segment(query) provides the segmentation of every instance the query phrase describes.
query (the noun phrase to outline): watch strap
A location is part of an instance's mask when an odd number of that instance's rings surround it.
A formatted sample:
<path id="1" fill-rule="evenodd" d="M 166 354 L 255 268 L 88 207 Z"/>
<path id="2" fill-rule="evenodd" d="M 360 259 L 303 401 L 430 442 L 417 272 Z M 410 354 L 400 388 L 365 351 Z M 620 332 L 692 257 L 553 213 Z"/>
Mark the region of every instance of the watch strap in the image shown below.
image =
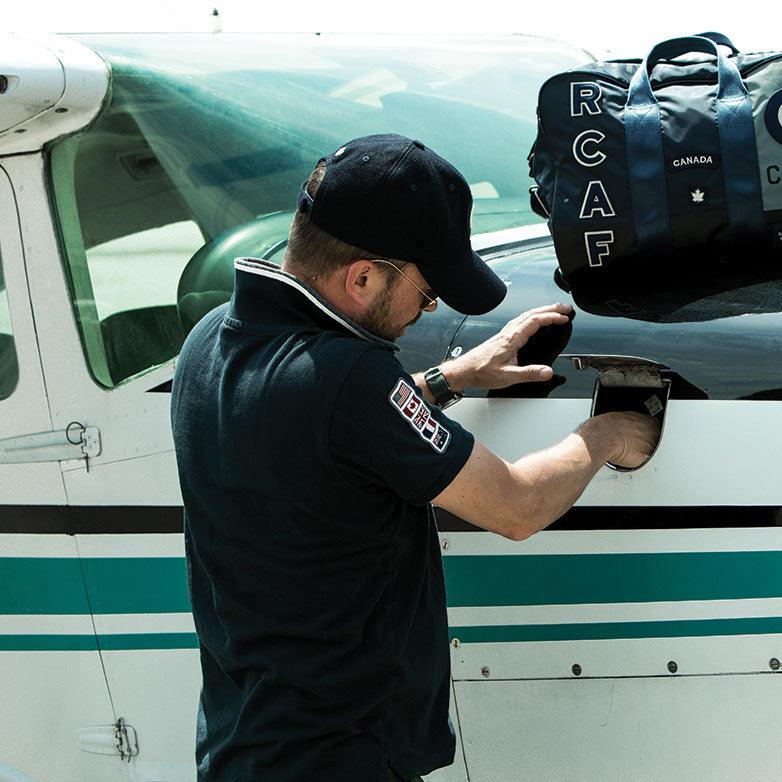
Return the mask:
<path id="1" fill-rule="evenodd" d="M 427 370 L 423 375 L 428 387 L 435 399 L 437 405 L 443 407 L 460 398 L 459 394 L 453 391 L 447 380 L 442 373 L 439 367 L 435 366 Z"/>

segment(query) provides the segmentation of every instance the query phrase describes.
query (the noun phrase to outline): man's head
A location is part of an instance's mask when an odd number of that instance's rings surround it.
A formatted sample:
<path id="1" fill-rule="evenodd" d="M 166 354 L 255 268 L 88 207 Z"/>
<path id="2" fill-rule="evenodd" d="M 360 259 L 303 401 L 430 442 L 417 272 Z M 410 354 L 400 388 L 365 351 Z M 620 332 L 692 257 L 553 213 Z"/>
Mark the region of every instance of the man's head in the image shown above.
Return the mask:
<path id="1" fill-rule="evenodd" d="M 435 295 L 465 314 L 482 314 L 501 302 L 506 287 L 471 249 L 469 236 L 472 199 L 467 183 L 455 168 L 419 142 L 392 134 L 357 138 L 321 160 L 299 193 L 299 206 L 290 235 L 284 268 L 314 286 L 334 305 L 373 332 L 388 339 L 396 339 L 424 310 L 433 311 Z"/>

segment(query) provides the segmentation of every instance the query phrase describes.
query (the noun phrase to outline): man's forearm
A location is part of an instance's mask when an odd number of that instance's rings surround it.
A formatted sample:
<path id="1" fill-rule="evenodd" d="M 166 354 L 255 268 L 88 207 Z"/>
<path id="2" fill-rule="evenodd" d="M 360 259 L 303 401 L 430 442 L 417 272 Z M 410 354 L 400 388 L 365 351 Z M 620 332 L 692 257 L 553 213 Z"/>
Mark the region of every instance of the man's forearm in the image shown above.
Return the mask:
<path id="1" fill-rule="evenodd" d="M 516 502 L 509 503 L 506 509 L 513 532 L 510 536 L 516 539 L 525 538 L 546 527 L 558 518 L 576 502 L 592 478 L 611 456 L 611 446 L 590 423 L 585 424 L 558 444 L 545 450 L 525 456 L 512 465 L 510 472 L 514 487 L 510 491 Z"/>

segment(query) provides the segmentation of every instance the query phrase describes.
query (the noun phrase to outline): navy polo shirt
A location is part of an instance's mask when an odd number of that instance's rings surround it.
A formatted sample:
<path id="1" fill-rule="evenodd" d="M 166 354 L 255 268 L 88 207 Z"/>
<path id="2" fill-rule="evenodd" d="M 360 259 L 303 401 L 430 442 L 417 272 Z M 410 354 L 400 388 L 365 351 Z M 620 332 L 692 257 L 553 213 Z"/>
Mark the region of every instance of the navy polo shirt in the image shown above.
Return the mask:
<path id="1" fill-rule="evenodd" d="M 450 484 L 472 453 L 473 436 L 425 401 L 395 356 L 396 346 L 364 331 L 295 278 L 264 261 L 236 261 L 236 287 L 231 301 L 205 316 L 188 336 L 177 364 L 172 397 L 172 424 L 185 511 L 185 538 L 191 598 L 200 647 L 203 682 L 198 714 L 196 755 L 200 780 L 284 782 L 387 782 L 389 766 L 405 778 L 452 763 L 456 741 L 448 717 L 450 674 L 444 578 L 431 500 Z"/>

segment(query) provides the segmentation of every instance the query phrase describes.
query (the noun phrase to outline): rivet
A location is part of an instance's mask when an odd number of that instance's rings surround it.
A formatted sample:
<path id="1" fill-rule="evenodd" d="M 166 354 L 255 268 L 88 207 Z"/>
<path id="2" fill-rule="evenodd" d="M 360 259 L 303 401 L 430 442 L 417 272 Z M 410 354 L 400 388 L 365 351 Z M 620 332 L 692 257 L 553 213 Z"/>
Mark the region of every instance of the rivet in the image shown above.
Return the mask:
<path id="1" fill-rule="evenodd" d="M 457 649 L 460 647 L 461 643 L 459 639 L 458 638 L 454 638 L 451 643 L 453 647 L 453 648 Z"/>
<path id="2" fill-rule="evenodd" d="M 490 670 L 487 666 L 483 666 L 481 669 L 481 675 L 485 678 L 489 678 L 490 676 Z"/>
<path id="3" fill-rule="evenodd" d="M 450 547 L 450 543 L 447 539 L 443 539 L 441 544 L 443 550 L 448 550 Z"/>
<path id="4" fill-rule="evenodd" d="M 582 672 L 582 669 L 580 665 L 576 663 L 575 665 L 574 663 L 571 669 L 574 676 L 580 676 Z"/>
<path id="5" fill-rule="evenodd" d="M 451 356 L 453 357 L 457 357 L 461 355 L 464 349 L 460 346 L 455 346 L 451 352 Z"/>
<path id="6" fill-rule="evenodd" d="M 780 669 L 780 663 L 779 659 L 774 657 L 769 660 L 769 666 L 771 670 L 776 671 Z"/>
<path id="7" fill-rule="evenodd" d="M 676 673 L 678 670 L 678 664 L 674 661 L 669 661 L 667 665 L 667 668 L 670 673 Z"/>

